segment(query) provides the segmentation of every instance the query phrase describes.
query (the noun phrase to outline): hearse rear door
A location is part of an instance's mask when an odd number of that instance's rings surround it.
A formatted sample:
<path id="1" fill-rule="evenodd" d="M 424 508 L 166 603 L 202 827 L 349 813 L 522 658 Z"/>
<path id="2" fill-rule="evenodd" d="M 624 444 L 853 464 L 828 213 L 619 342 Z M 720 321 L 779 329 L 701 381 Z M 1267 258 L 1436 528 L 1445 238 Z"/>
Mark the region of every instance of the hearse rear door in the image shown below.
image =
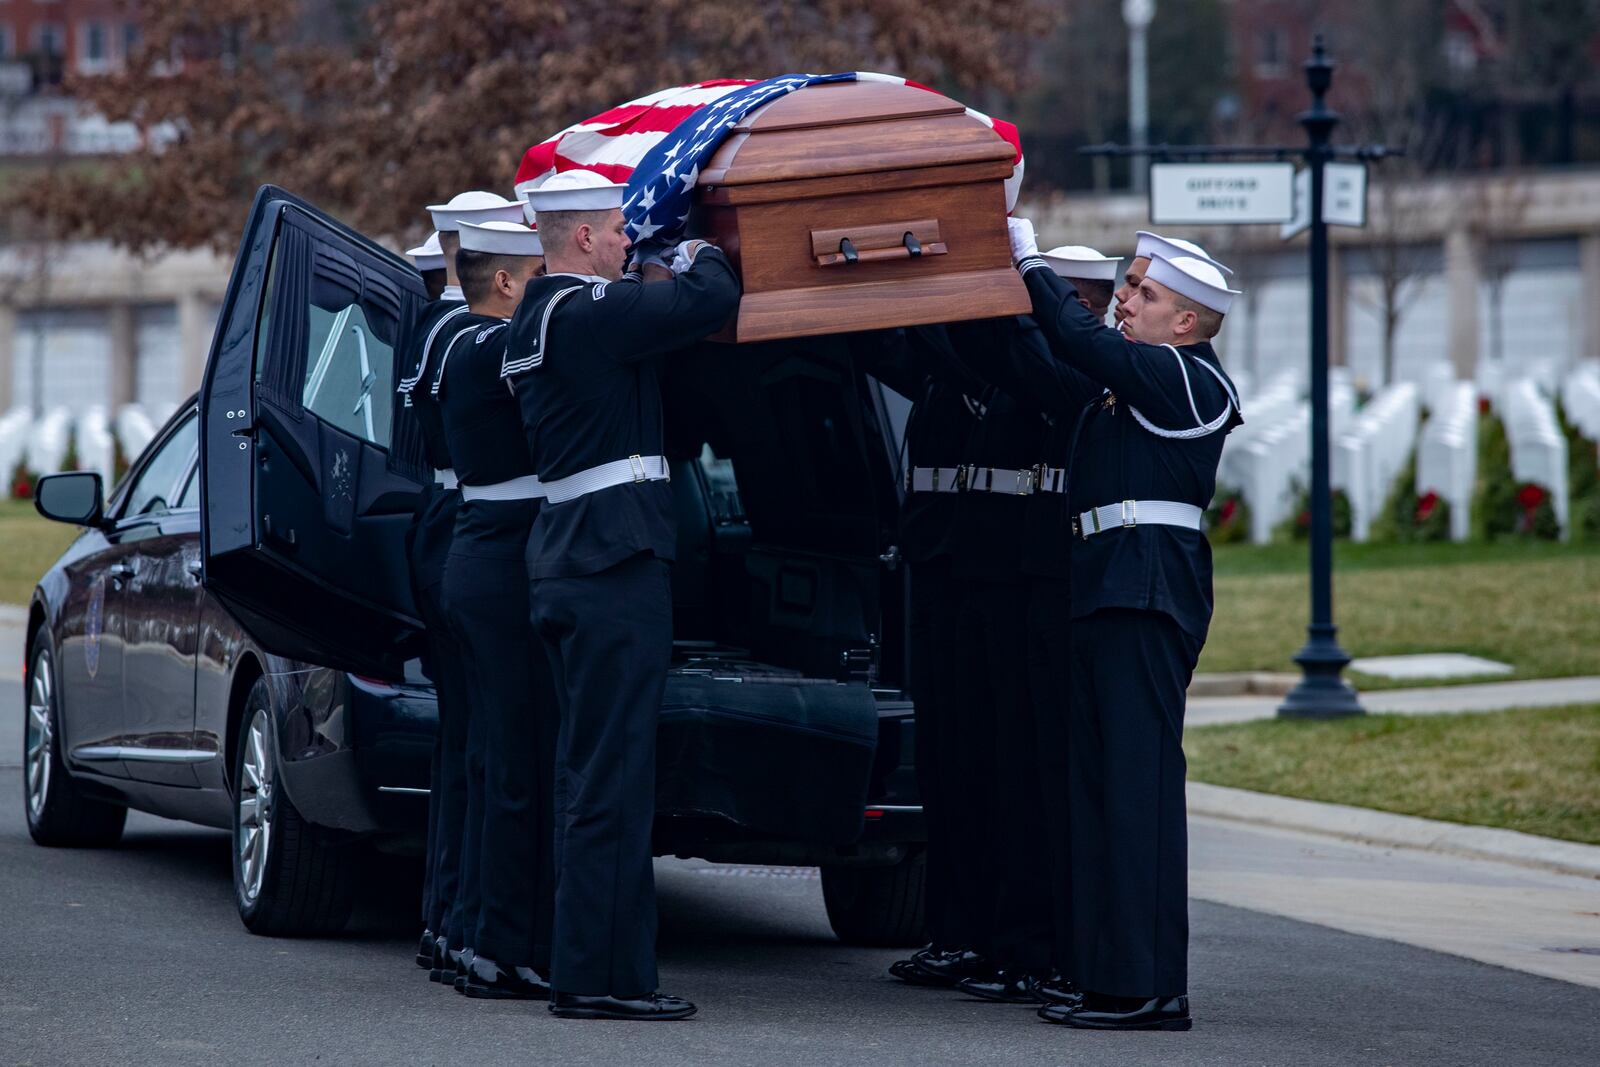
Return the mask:
<path id="1" fill-rule="evenodd" d="M 255 199 L 221 312 L 201 391 L 202 544 L 206 585 L 266 651 L 376 677 L 398 678 L 420 632 L 406 565 L 405 536 L 423 483 L 416 473 L 389 462 L 396 350 L 401 351 L 427 297 L 420 278 L 409 264 L 282 189 L 264 185 Z"/>

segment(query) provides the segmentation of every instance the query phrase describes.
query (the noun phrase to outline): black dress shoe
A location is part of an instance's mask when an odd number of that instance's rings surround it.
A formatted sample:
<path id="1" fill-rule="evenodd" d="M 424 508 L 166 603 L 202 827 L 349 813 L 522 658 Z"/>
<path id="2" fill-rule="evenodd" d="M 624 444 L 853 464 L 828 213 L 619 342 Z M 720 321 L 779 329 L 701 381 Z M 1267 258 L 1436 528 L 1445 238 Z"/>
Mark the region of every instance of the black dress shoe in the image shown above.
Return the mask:
<path id="1" fill-rule="evenodd" d="M 451 954 L 454 959 L 454 970 L 446 980 L 450 984 L 459 992 L 463 991 L 465 985 L 470 975 L 470 969 L 477 957 L 475 952 L 470 948 L 465 948 Z"/>
<path id="2" fill-rule="evenodd" d="M 991 979 L 997 970 L 991 962 L 979 954 L 970 950 L 953 950 L 939 955 L 922 958 L 913 958 L 915 966 L 926 976 L 940 981 L 947 986 L 953 986 L 963 978 Z"/>
<path id="3" fill-rule="evenodd" d="M 889 975 L 905 983 L 922 987 L 939 988 L 947 988 L 952 982 L 943 978 L 936 978 L 919 968 L 917 964 L 919 960 L 941 956 L 944 952 L 930 945 L 915 952 L 908 958 L 896 961 L 888 969 Z"/>
<path id="4" fill-rule="evenodd" d="M 1004 1003 L 1038 1004 L 1044 1001 L 1038 990 L 1039 981 L 1036 976 L 1024 971 L 1013 969 L 1000 969 L 991 976 L 984 978 L 971 977 L 958 981 L 955 986 L 957 990 L 975 998 Z"/>
<path id="5" fill-rule="evenodd" d="M 1186 1031 L 1193 1028 L 1186 996 L 1155 998 L 1140 1002 L 1136 999 L 1098 997 L 1094 994 L 1085 994 L 1084 1005 L 1075 1009 L 1051 1004 L 1039 1009 L 1038 1016 L 1047 1021 L 1084 1029 Z"/>
<path id="6" fill-rule="evenodd" d="M 558 993 L 552 995 L 549 1010 L 558 1017 L 578 1019 L 603 1019 L 645 1021 L 665 1021 L 686 1019 L 698 1010 L 694 1004 L 681 998 L 654 993 L 638 998 L 622 998 Z"/>
<path id="7" fill-rule="evenodd" d="M 455 968 L 445 936 L 436 936 L 433 950 L 429 975 L 430 982 L 447 982 L 453 976 Z"/>
<path id="8" fill-rule="evenodd" d="M 517 965 L 508 971 L 491 959 L 476 955 L 455 984 L 456 991 L 468 997 L 484 999 L 549 1000 L 551 992 L 550 985 L 531 968 Z"/>
<path id="9" fill-rule="evenodd" d="M 1072 1008 L 1080 1007 L 1083 1002 L 1083 994 L 1073 982 L 1062 977 L 1058 973 L 1052 975 L 1049 979 L 1039 982 L 1035 990 L 1046 1004 Z"/>
<path id="10" fill-rule="evenodd" d="M 424 929 L 416 952 L 415 961 L 418 967 L 425 969 L 431 969 L 433 965 L 433 953 L 435 941 L 435 934 L 429 929 Z"/>

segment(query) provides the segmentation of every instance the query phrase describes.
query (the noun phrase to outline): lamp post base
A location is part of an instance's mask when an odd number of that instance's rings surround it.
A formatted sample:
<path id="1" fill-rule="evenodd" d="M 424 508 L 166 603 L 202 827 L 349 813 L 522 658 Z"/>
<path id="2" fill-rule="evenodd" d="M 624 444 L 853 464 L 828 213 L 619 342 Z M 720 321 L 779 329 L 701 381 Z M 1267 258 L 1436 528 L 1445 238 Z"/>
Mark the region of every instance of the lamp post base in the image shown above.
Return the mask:
<path id="1" fill-rule="evenodd" d="M 1277 711 L 1278 718 L 1327 719 L 1365 714 L 1356 692 L 1340 675 L 1351 659 L 1337 643 L 1333 625 L 1324 627 L 1312 627 L 1306 645 L 1294 658 L 1303 670 L 1302 679 L 1287 695 Z"/>

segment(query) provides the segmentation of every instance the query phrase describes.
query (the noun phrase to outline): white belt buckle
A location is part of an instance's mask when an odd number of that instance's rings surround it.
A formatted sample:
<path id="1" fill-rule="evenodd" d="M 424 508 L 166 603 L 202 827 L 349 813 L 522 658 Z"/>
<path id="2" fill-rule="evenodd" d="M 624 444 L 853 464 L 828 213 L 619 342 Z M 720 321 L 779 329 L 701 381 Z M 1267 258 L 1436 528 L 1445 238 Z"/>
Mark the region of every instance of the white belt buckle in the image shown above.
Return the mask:
<path id="1" fill-rule="evenodd" d="M 643 482 L 647 480 L 647 473 L 641 455 L 637 454 L 632 454 L 627 460 L 630 470 L 633 474 L 632 482 L 637 483 Z"/>
<path id="2" fill-rule="evenodd" d="M 1121 526 L 1125 528 L 1130 528 L 1136 526 L 1136 500 L 1125 500 L 1121 502 Z"/>
<path id="3" fill-rule="evenodd" d="M 1032 495 L 1036 474 L 1035 469 L 1018 470 L 1017 475 L 1016 495 Z"/>

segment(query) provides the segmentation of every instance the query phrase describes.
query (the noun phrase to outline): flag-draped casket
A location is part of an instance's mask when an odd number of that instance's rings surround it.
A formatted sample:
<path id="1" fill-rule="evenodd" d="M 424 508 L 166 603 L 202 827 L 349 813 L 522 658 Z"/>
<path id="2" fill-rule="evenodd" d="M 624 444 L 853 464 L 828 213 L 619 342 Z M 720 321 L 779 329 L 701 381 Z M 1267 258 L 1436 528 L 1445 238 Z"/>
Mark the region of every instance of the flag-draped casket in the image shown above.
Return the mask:
<path id="1" fill-rule="evenodd" d="M 630 185 L 623 210 L 635 241 L 703 235 L 728 251 L 745 287 L 739 312 L 721 336 L 726 340 L 753 341 L 1026 313 L 1030 300 L 1011 264 L 1005 220 L 1021 167 L 1014 130 L 927 88 L 883 75 L 849 75 L 711 83 L 662 92 L 577 125 L 530 150 L 517 179 L 522 190 L 556 170 L 589 167 Z"/>

